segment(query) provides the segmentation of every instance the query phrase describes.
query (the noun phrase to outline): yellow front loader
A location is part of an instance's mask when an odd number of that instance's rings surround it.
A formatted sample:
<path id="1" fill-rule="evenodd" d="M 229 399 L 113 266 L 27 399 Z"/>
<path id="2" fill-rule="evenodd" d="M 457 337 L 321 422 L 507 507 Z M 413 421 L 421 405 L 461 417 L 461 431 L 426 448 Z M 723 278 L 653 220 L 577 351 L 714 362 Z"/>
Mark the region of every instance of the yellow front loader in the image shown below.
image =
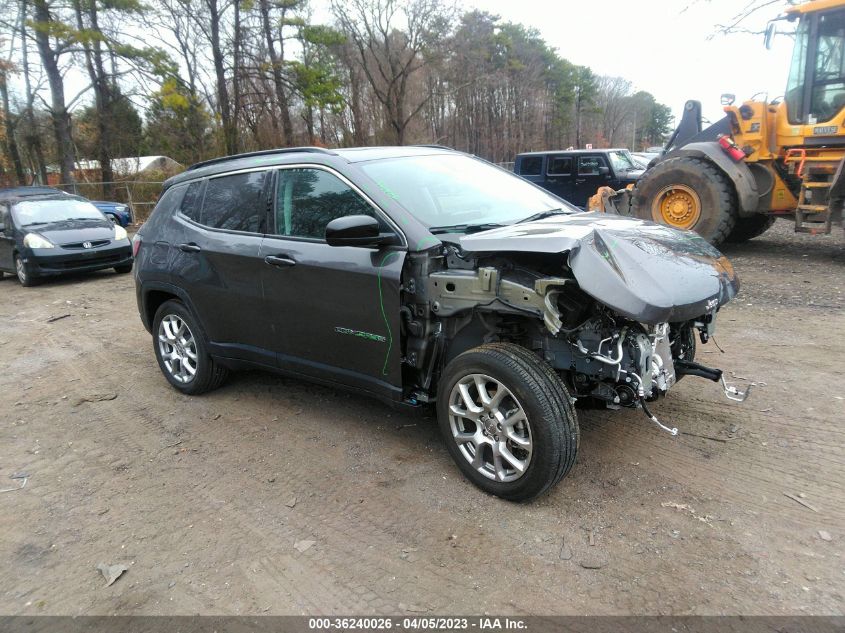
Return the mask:
<path id="1" fill-rule="evenodd" d="M 735 106 L 732 95 L 723 95 L 724 118 L 703 130 L 700 102 L 687 101 L 680 123 L 667 143 L 662 157 L 655 159 L 632 190 L 600 190 L 590 201 L 590 208 L 648 219 L 678 228 L 695 230 L 711 243 L 742 242 L 764 233 L 778 215 L 795 217 L 795 231 L 827 235 L 833 226 L 842 224 L 845 193 L 845 0 L 817 0 L 792 7 L 770 23 L 765 35 L 768 46 L 779 20 L 797 21 L 794 49 L 785 95 L 770 102 L 751 100 Z"/>

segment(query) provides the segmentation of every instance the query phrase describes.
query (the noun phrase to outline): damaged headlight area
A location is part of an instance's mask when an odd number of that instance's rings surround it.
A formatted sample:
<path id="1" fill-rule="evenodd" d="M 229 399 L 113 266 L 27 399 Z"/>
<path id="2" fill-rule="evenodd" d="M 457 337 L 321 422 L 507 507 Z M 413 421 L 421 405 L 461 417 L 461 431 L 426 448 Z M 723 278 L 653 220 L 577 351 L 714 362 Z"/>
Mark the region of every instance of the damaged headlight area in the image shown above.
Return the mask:
<path id="1" fill-rule="evenodd" d="M 435 334 L 449 338 L 448 348 L 460 351 L 464 346 L 461 340 L 481 337 L 484 342 L 505 341 L 517 343 L 542 357 L 563 377 L 572 395 L 583 404 L 614 409 L 623 407 L 640 408 L 653 422 L 674 435 L 678 429 L 663 424 L 651 413 L 647 404 L 663 396 L 681 378 L 688 375 L 702 377 L 722 384 L 726 397 L 742 401 L 749 395 L 725 384 L 721 371 L 695 363 L 696 339 L 705 342 L 714 334 L 718 301 L 702 302 L 711 312 L 676 322 L 642 323 L 610 308 L 586 293 L 565 265 L 558 275 L 549 275 L 512 263 L 460 268 L 454 266 L 462 261 L 453 257 L 450 268 L 430 272 L 426 275 L 424 292 L 415 292 L 417 302 L 425 298 L 436 321 L 440 322 Z M 412 319 L 410 330 L 424 331 L 418 319 Z M 422 310 L 409 310 L 413 314 L 423 314 Z"/>

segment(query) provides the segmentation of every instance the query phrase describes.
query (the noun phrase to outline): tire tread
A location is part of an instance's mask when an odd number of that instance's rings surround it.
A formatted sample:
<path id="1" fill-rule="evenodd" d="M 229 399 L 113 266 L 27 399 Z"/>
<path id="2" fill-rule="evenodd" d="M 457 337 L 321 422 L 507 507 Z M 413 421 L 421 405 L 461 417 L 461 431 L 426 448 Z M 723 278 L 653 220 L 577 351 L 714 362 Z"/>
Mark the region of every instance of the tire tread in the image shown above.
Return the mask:
<path id="1" fill-rule="evenodd" d="M 653 220 L 651 213 L 651 200 L 642 193 L 641 186 L 651 180 L 658 178 L 663 174 L 674 169 L 684 170 L 688 169 L 698 171 L 707 179 L 713 182 L 717 188 L 719 221 L 712 235 L 703 237 L 713 245 L 717 246 L 726 241 L 737 221 L 737 207 L 735 190 L 729 179 L 715 166 L 708 160 L 690 156 L 681 156 L 673 158 L 666 159 L 647 171 L 634 189 L 631 205 L 634 215 L 643 219 Z"/>
<path id="2" fill-rule="evenodd" d="M 526 385 L 529 390 L 539 395 L 538 402 L 542 410 L 542 417 L 549 422 L 549 430 L 553 437 L 552 443 L 555 448 L 548 470 L 548 475 L 538 488 L 521 489 L 499 495 L 513 501 L 527 501 L 545 493 L 565 476 L 575 463 L 580 437 L 577 416 L 565 385 L 550 365 L 533 352 L 517 344 L 504 342 L 485 343 L 456 357 L 452 363 L 471 355 L 480 354 L 488 357 L 496 363 L 504 366 Z"/>
<path id="3" fill-rule="evenodd" d="M 198 395 L 215 390 L 221 386 L 227 378 L 229 373 L 227 369 L 211 357 L 206 351 L 207 339 L 204 330 L 200 324 L 183 302 L 175 299 L 166 301 L 157 309 L 153 326 L 153 340 L 154 348 L 158 362 L 158 346 L 156 342 L 157 338 L 158 325 L 166 313 L 173 312 L 175 307 L 176 312 L 183 312 L 178 316 L 190 321 L 189 326 L 195 337 L 202 342 L 202 350 L 207 366 L 205 371 L 199 370 L 197 376 L 187 385 L 178 384 L 170 380 L 163 367 L 161 369 L 170 384 L 179 391 L 191 395 Z"/>

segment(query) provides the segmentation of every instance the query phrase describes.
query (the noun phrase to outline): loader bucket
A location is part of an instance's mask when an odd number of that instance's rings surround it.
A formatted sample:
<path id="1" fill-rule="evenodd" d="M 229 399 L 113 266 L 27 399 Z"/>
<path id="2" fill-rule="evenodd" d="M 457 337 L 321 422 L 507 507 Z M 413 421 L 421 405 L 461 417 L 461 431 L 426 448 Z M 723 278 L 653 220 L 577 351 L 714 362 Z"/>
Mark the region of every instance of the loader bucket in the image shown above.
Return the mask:
<path id="1" fill-rule="evenodd" d="M 628 188 L 619 190 L 614 190 L 609 187 L 602 187 L 592 196 L 588 200 L 587 210 L 626 216 L 631 216 L 631 199 L 632 185 Z"/>

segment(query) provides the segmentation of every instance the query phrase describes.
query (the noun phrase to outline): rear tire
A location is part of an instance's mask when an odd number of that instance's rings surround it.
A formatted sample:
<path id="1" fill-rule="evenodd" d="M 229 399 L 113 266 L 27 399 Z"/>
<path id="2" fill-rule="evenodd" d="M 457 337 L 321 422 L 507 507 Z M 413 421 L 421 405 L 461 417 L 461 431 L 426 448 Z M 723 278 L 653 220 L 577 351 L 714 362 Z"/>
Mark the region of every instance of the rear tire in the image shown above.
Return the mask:
<path id="1" fill-rule="evenodd" d="M 759 236 L 766 232 L 775 222 L 776 218 L 771 215 L 758 214 L 748 217 L 738 218 L 734 228 L 728 236 L 725 242 L 732 243 L 742 243 Z"/>
<path id="2" fill-rule="evenodd" d="M 153 324 L 153 342 L 156 358 L 163 375 L 173 387 L 185 394 L 194 395 L 200 394 L 216 389 L 222 385 L 228 375 L 227 369 L 215 361 L 208 352 L 207 338 L 199 323 L 181 301 L 170 300 L 163 303 L 156 312 Z"/>
<path id="3" fill-rule="evenodd" d="M 439 425 L 449 452 L 464 475 L 474 484 L 487 492 L 512 501 L 526 501 L 543 494 L 563 477 L 575 463 L 579 440 L 578 421 L 565 385 L 551 367 L 529 350 L 510 343 L 490 343 L 465 352 L 448 363 L 439 382 L 437 408 Z"/>
<path id="4" fill-rule="evenodd" d="M 635 186 L 631 209 L 634 216 L 676 228 L 693 230 L 714 246 L 724 242 L 735 226 L 737 219 L 737 206 L 734 186 L 725 175 L 709 161 L 693 157 L 683 156 L 664 160 L 645 173 Z"/>

